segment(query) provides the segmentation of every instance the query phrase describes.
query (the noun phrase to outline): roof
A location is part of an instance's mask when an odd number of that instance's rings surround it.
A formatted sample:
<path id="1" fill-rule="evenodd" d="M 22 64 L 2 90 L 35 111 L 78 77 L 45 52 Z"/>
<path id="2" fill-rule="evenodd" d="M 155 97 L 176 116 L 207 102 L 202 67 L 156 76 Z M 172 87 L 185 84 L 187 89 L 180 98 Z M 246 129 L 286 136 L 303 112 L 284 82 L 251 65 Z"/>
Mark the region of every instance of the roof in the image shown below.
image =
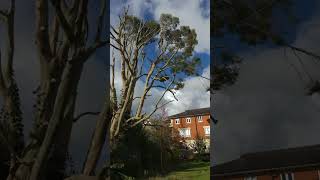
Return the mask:
<path id="1" fill-rule="evenodd" d="M 320 167 L 320 144 L 318 145 L 307 146 L 284 149 L 268 151 L 252 153 L 246 154 L 235 160 L 214 166 L 211 168 L 212 176 L 221 177 L 231 176 L 243 174 L 256 174 L 260 172 L 286 170 L 292 170 L 302 168 Z"/>
<path id="2" fill-rule="evenodd" d="M 174 118 L 179 118 L 189 116 L 204 115 L 209 115 L 210 113 L 210 108 L 198 108 L 200 109 L 195 109 L 187 110 L 181 113 L 176 114 L 168 117 L 169 119 Z"/>

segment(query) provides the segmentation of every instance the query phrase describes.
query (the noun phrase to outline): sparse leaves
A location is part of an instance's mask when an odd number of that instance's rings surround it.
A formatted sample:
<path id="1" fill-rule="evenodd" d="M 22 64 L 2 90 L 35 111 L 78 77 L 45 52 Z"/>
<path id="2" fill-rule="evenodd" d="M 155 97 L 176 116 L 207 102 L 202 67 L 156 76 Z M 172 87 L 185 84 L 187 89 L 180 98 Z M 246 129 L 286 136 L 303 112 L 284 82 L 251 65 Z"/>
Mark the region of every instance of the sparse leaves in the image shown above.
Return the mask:
<path id="1" fill-rule="evenodd" d="M 114 115 L 111 130 L 112 136 L 116 136 L 120 129 L 125 114 L 131 114 L 132 104 L 133 100 L 137 100 L 138 108 L 132 116 L 127 122 L 131 121 L 135 121 L 134 125 L 141 123 L 151 117 L 157 110 L 169 102 L 163 102 L 163 98 L 166 93 L 170 93 L 175 97 L 176 90 L 183 88 L 183 79 L 176 77 L 185 76 L 189 76 L 196 75 L 197 68 L 201 60 L 193 55 L 194 49 L 198 42 L 196 32 L 188 26 L 179 26 L 179 18 L 168 14 L 161 14 L 159 22 L 152 20 L 145 21 L 133 16 L 129 15 L 127 10 L 120 18 L 119 24 L 112 28 L 112 46 L 120 53 L 121 68 L 123 84 L 120 91 L 122 93 L 116 101 L 113 97 L 113 102 L 118 102 L 118 108 Z M 161 88 L 164 92 L 155 103 L 155 109 L 148 113 L 142 113 L 146 99 L 153 88 Z M 133 97 L 133 95 L 137 80 L 141 80 L 144 84 L 144 89 L 138 99 Z"/>

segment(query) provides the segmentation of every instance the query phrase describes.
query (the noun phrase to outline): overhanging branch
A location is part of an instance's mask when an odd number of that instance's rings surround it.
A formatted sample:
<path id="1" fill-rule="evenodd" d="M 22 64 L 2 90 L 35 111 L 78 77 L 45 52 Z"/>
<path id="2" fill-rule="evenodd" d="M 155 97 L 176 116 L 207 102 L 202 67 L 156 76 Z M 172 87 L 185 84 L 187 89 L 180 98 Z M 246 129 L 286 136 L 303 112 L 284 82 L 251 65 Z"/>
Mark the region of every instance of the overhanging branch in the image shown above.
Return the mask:
<path id="1" fill-rule="evenodd" d="M 73 119 L 73 122 L 76 122 L 81 118 L 88 115 L 98 115 L 101 113 L 99 112 L 85 112 L 83 113 L 82 113 L 77 116 Z"/>

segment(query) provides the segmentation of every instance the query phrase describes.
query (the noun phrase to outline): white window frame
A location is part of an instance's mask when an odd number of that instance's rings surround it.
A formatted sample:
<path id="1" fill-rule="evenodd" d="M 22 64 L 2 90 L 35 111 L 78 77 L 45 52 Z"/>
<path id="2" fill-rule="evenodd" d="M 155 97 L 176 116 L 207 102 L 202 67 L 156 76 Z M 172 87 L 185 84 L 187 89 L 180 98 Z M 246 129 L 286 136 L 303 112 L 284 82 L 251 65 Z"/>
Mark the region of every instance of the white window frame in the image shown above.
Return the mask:
<path id="1" fill-rule="evenodd" d="M 178 118 L 176 119 L 175 120 L 175 124 L 180 124 L 180 119 Z"/>
<path id="2" fill-rule="evenodd" d="M 185 137 L 191 137 L 191 129 L 189 128 L 179 128 L 179 132 L 180 136 Z M 190 132 L 188 133 L 183 133 L 185 134 L 180 133 L 183 131 L 181 130 L 187 130 L 184 132 Z"/>
<path id="3" fill-rule="evenodd" d="M 208 136 L 210 136 L 210 126 L 203 126 L 205 135 Z M 209 129 L 209 134 L 205 133 L 207 132 L 206 129 Z"/>
<path id="4" fill-rule="evenodd" d="M 250 177 L 245 177 L 244 180 L 257 180 L 257 176 L 248 176 Z"/>
<path id="5" fill-rule="evenodd" d="M 294 180 L 294 173 L 281 173 L 280 176 L 280 180 L 289 180 L 289 174 L 290 174 L 292 178 L 290 179 Z M 286 178 L 283 178 L 283 174 L 285 177 Z"/>
<path id="6" fill-rule="evenodd" d="M 189 117 L 186 118 L 186 123 L 191 123 L 191 118 Z"/>
<path id="7" fill-rule="evenodd" d="M 197 121 L 199 122 L 203 122 L 203 116 L 197 116 Z"/>

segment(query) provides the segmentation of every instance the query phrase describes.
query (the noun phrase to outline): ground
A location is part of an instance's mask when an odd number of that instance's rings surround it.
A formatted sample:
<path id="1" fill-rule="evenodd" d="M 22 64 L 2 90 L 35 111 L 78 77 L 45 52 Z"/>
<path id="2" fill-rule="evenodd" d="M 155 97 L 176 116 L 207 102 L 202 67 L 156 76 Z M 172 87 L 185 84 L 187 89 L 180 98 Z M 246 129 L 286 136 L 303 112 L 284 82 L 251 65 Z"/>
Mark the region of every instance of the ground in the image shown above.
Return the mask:
<path id="1" fill-rule="evenodd" d="M 209 180 L 210 178 L 210 162 L 203 162 L 199 161 L 201 162 L 189 162 L 183 163 L 174 171 L 168 174 L 167 176 L 163 177 L 159 177 L 149 178 L 149 180 Z"/>

